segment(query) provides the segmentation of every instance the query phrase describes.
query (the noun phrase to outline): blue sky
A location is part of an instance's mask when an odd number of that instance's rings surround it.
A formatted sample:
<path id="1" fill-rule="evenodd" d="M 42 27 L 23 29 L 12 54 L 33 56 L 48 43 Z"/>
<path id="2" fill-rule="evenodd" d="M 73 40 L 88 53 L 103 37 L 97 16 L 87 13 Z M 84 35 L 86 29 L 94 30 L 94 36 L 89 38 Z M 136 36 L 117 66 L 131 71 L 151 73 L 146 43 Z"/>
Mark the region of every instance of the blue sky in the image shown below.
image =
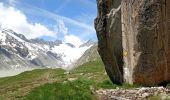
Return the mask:
<path id="1" fill-rule="evenodd" d="M 81 39 L 82 41 L 91 39 L 92 40 L 96 40 L 96 36 L 93 23 L 97 13 L 96 9 L 96 0 L 1 0 L 0 3 L 0 10 L 3 11 L 9 12 L 8 15 L 6 13 L 2 14 L 0 14 L 0 17 L 3 16 L 7 17 L 3 19 L 12 20 L 11 22 L 7 21 L 5 22 L 0 19 L 0 24 L 4 24 L 2 26 L 6 27 L 7 28 L 11 28 L 19 33 L 26 35 L 29 38 L 43 38 L 47 40 L 53 40 L 58 39 L 62 40 L 69 36 L 75 37 Z M 9 18 L 10 19 L 6 19 L 10 16 L 14 18 L 13 19 Z M 10 23 L 16 23 L 16 25 L 10 25 Z M 19 24 L 17 23 L 21 23 L 21 25 Z M 28 29 L 26 28 L 29 27 Z M 37 29 L 37 34 L 36 32 Z"/>

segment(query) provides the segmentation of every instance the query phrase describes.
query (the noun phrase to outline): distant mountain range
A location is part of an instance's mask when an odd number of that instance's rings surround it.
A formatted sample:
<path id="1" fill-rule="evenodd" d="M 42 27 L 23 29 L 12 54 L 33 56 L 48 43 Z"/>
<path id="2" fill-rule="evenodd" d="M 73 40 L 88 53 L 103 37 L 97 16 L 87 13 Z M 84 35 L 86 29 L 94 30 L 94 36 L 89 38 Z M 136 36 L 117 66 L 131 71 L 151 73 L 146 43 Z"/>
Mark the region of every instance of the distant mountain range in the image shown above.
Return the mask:
<path id="1" fill-rule="evenodd" d="M 12 30 L 8 29 L 0 29 L 0 70 L 10 70 L 23 69 L 48 68 L 56 68 L 60 67 L 64 69 L 68 69 L 70 66 L 83 64 L 83 59 L 85 63 L 86 62 L 88 53 L 86 53 L 91 51 L 93 47 L 96 48 L 96 43 L 92 41 L 87 41 L 78 47 L 77 48 L 74 44 L 68 43 L 63 43 L 63 42 L 59 40 L 53 41 L 46 41 L 42 39 L 27 39 L 24 35 L 20 34 L 18 34 Z M 90 54 L 88 59 L 91 58 L 91 54 Z M 97 48 L 95 52 L 97 53 Z"/>

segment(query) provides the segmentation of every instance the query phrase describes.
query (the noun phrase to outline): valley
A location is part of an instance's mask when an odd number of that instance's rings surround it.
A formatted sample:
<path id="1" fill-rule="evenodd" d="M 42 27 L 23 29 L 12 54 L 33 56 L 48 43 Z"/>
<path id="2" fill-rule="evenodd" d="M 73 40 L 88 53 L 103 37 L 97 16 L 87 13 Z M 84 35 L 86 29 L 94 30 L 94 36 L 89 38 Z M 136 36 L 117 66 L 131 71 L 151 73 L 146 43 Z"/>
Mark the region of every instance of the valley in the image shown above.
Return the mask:
<path id="1" fill-rule="evenodd" d="M 170 20 L 170 12 L 168 11 L 170 2 L 167 0 L 1 0 L 0 3 L 0 100 L 170 100 L 170 38 Z"/>
<path id="2" fill-rule="evenodd" d="M 126 83 L 120 86 L 112 83 L 108 77 L 105 71 L 104 66 L 101 60 L 102 59 L 96 59 L 98 60 L 88 62 L 72 70 L 68 71 L 59 68 L 57 69 L 38 69 L 30 71 L 27 71 L 15 76 L 0 78 L 0 100 L 62 100 L 97 100 L 117 100 L 121 99 L 126 100 L 134 100 L 137 98 L 140 100 L 163 100 L 169 100 L 170 90 L 169 91 L 170 86 L 169 84 L 166 88 L 162 87 L 142 87 L 139 85 L 134 85 L 126 84 Z"/>
<path id="3" fill-rule="evenodd" d="M 46 41 L 42 39 L 27 39 L 24 35 L 20 34 L 17 33 L 12 30 L 8 29 L 1 29 L 0 32 L 0 70 L 4 72 L 5 71 L 16 70 L 16 72 L 20 72 L 28 70 L 38 69 L 51 68 L 55 68 L 70 69 L 77 63 L 78 59 L 82 57 L 85 51 L 91 48 L 96 43 L 89 40 L 90 41 L 85 41 L 85 42 L 79 45 L 76 45 L 71 43 L 63 42 L 59 40 L 51 41 Z M 80 63 L 83 64 L 83 62 Z"/>
<path id="4" fill-rule="evenodd" d="M 106 74 L 102 63 L 100 59 L 92 62 L 89 62 L 81 66 L 80 66 L 73 70 L 69 71 L 69 72 L 62 69 L 38 69 L 31 71 L 27 71 L 15 76 L 10 77 L 0 78 L 0 99 L 5 100 L 18 100 L 22 99 L 31 100 L 53 100 L 65 98 L 66 99 L 75 97 L 81 99 L 85 98 L 90 99 L 95 98 L 95 95 L 92 93 L 93 89 L 96 89 L 100 87 L 113 87 L 117 86 L 115 85 L 112 86 L 111 80 L 110 82 Z M 76 92 L 79 91 L 81 92 Z"/>

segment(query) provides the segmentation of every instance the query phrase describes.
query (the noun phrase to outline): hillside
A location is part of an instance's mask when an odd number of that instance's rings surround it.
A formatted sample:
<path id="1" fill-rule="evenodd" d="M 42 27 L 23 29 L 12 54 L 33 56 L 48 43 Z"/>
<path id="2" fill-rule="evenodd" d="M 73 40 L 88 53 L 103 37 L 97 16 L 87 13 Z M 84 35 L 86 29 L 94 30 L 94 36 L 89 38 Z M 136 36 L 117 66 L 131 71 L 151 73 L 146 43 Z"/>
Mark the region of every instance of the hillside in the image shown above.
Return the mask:
<path id="1" fill-rule="evenodd" d="M 108 85 L 112 85 L 108 79 L 106 74 L 102 63 L 100 59 L 95 61 L 86 63 L 87 64 L 82 65 L 75 69 L 70 71 L 71 72 L 67 72 L 61 69 L 39 69 L 31 71 L 28 71 L 15 76 L 3 78 L 0 78 L 0 99 L 5 100 L 13 99 L 16 100 L 21 99 L 36 100 L 43 100 L 46 96 L 46 100 L 50 100 L 51 96 L 55 96 L 55 98 L 59 98 L 65 96 L 66 98 L 70 95 L 63 92 L 70 91 L 76 92 L 74 91 L 75 86 L 71 86 L 71 84 L 79 85 L 81 86 L 77 88 L 80 89 L 84 87 L 84 88 L 88 87 L 88 88 L 84 90 L 82 89 L 81 92 L 82 94 L 86 94 L 85 97 L 89 97 L 90 94 L 90 98 L 95 96 L 91 94 L 90 93 L 89 86 L 91 86 L 91 88 L 97 88 L 102 87 L 104 81 L 105 82 L 109 82 Z M 52 93 L 56 90 L 55 89 L 60 88 L 61 91 L 58 91 L 56 96 L 56 93 Z M 69 96 L 78 96 L 78 94 L 74 93 L 76 94 L 72 94 Z M 43 94 L 44 92 L 48 94 Z M 65 88 L 66 90 L 62 90 Z M 53 88 L 55 88 L 54 89 L 50 89 Z"/>
<path id="2" fill-rule="evenodd" d="M 93 44 L 90 48 L 86 50 L 82 56 L 72 65 L 75 67 L 77 67 L 85 63 L 90 61 L 94 61 L 98 59 L 100 59 L 100 57 L 97 50 L 97 43 L 93 43 Z"/>
<path id="3" fill-rule="evenodd" d="M 170 95 L 168 91 L 170 91 L 167 89 L 162 87 L 140 88 L 140 86 L 134 85 L 124 84 L 121 86 L 112 83 L 107 76 L 102 63 L 100 59 L 96 59 L 98 60 L 88 62 L 74 69 L 69 72 L 65 71 L 62 69 L 39 69 L 31 71 L 28 71 L 15 76 L 3 78 L 0 78 L 0 100 L 62 100 L 96 100 L 113 100 L 110 98 L 121 98 L 119 97 L 126 98 L 142 98 L 145 100 L 144 98 L 152 98 L 148 100 L 158 100 L 164 96 L 165 98 L 169 98 L 168 95 Z M 144 92 L 148 93 L 144 96 L 143 94 Z M 131 93 L 134 92 L 133 94 Z"/>

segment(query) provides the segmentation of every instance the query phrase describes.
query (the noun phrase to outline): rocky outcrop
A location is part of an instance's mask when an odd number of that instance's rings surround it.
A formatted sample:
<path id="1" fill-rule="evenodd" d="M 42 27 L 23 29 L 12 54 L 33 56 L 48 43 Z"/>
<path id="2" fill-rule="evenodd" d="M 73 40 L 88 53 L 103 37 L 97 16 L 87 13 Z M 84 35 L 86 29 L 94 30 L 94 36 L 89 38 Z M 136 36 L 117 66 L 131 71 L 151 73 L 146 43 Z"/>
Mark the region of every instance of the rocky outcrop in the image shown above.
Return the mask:
<path id="1" fill-rule="evenodd" d="M 131 82 L 146 84 L 156 84 L 164 82 L 170 80 L 170 66 L 169 51 L 170 53 L 169 36 L 170 32 L 168 28 L 170 28 L 169 23 L 170 14 L 168 10 L 170 10 L 170 1 L 166 0 L 143 0 L 139 2 L 138 0 L 132 2 L 132 0 L 124 0 L 122 3 L 122 15 L 123 37 L 124 42 L 123 46 L 125 50 L 126 49 L 129 54 L 125 59 L 126 64 L 125 67 L 127 67 L 132 71 L 130 77 L 133 77 L 128 81 Z"/>
<path id="2" fill-rule="evenodd" d="M 106 71 L 110 78 L 114 83 L 121 84 L 123 81 L 123 59 L 122 50 L 123 52 L 122 45 L 122 40 L 121 21 L 121 12 L 120 7 L 121 1 L 119 0 L 98 0 L 98 16 L 95 21 L 95 27 L 97 32 L 98 42 L 98 50 L 101 57 L 104 62 Z"/>
<path id="3" fill-rule="evenodd" d="M 121 83 L 125 82 L 133 84 L 134 83 L 146 85 L 157 85 L 167 83 L 170 79 L 170 39 L 170 29 L 169 31 L 170 26 L 169 22 L 170 16 L 170 1 L 166 0 L 107 0 L 97 0 L 98 6 L 98 16 L 95 21 L 95 26 L 99 42 L 98 49 L 100 55 L 105 65 L 106 70 L 111 80 L 115 83 L 121 84 Z M 120 7 L 121 4 L 121 9 Z"/>

